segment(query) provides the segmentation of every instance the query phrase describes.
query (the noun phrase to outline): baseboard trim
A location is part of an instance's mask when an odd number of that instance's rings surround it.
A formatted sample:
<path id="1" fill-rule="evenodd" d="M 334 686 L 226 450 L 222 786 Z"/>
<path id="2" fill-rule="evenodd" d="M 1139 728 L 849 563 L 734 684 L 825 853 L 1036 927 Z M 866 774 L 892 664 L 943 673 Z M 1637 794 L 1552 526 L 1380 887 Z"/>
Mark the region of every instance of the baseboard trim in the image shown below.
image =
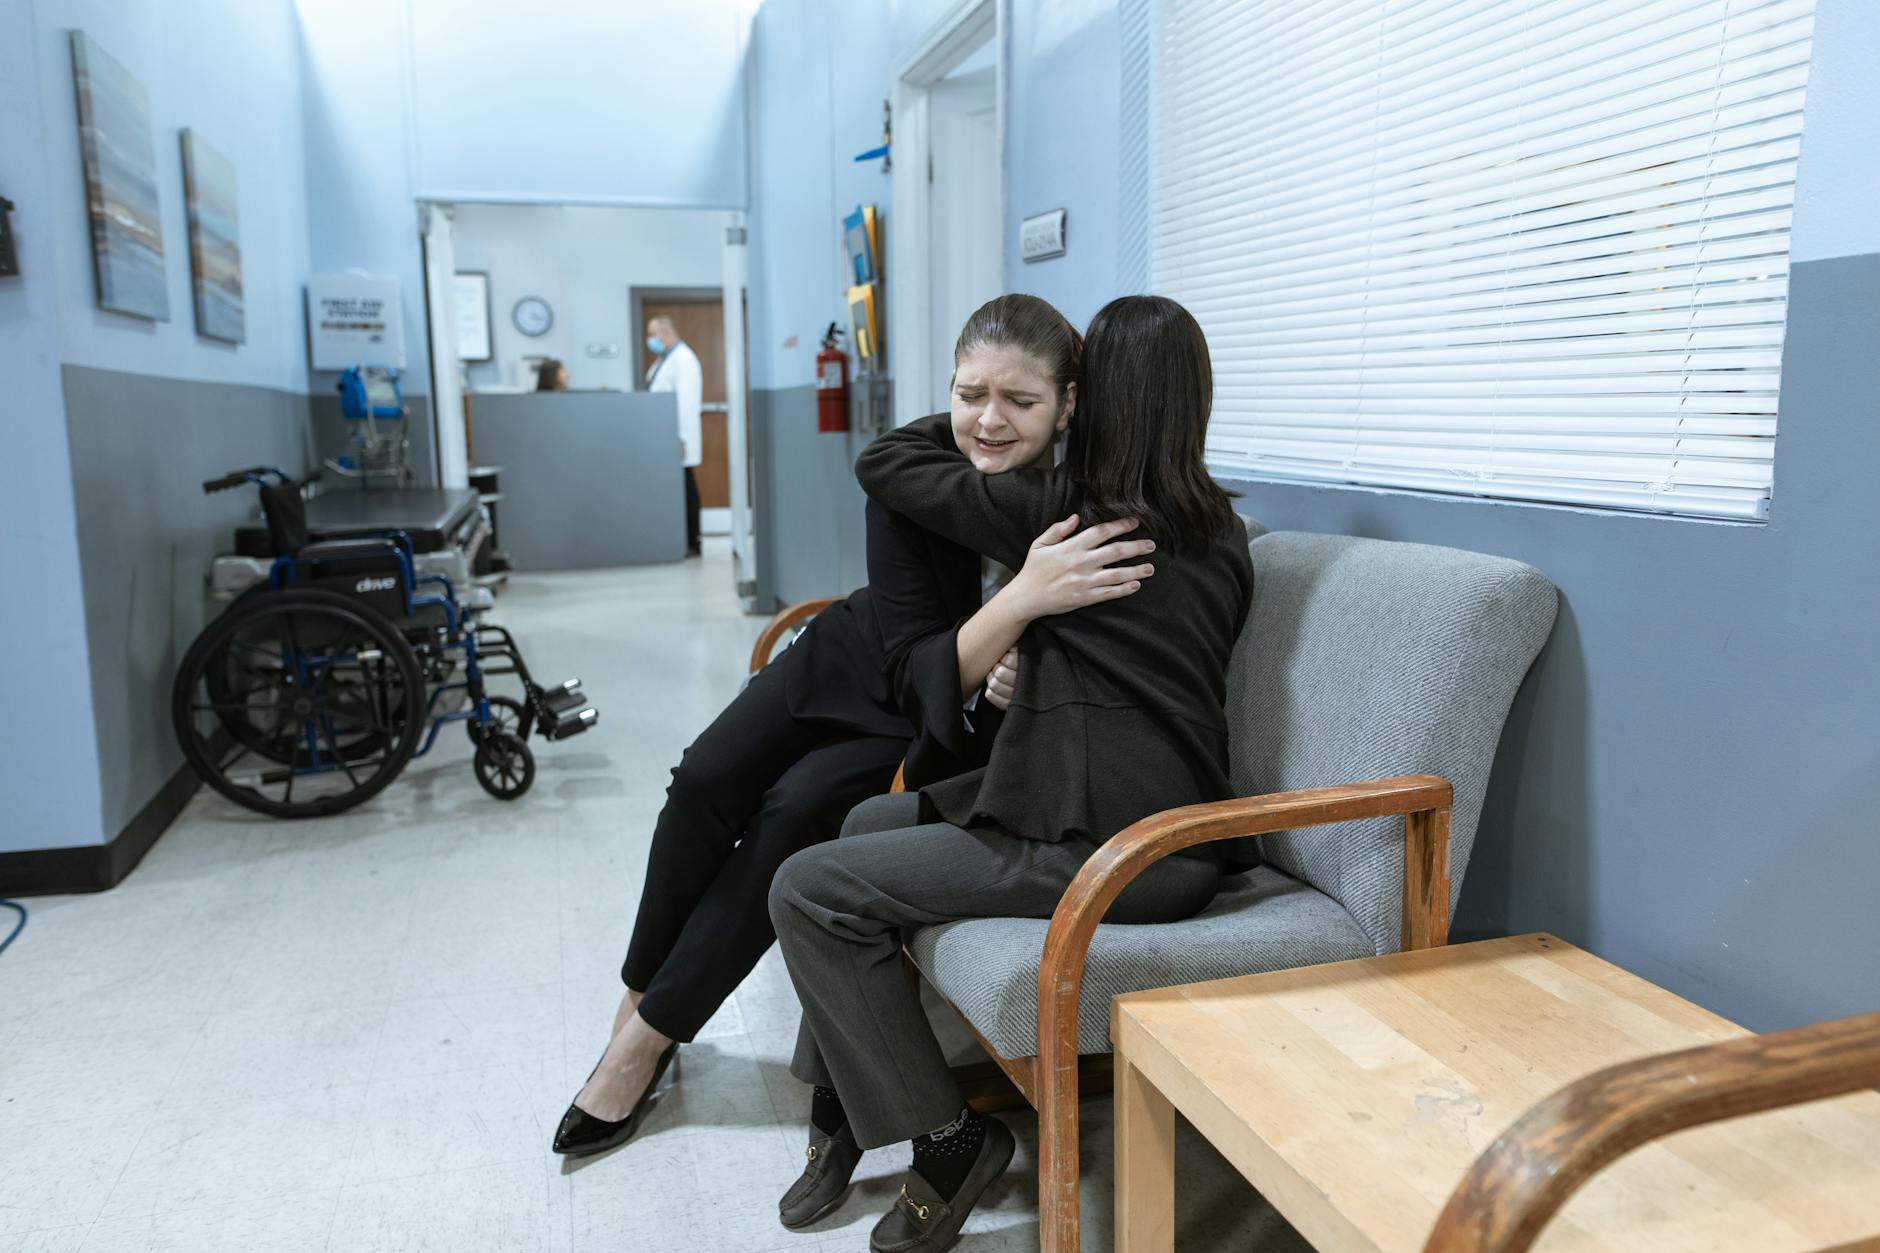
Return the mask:
<path id="1" fill-rule="evenodd" d="M 34 896 L 98 892 L 110 889 L 131 873 L 187 804 L 201 784 L 192 770 L 187 765 L 178 770 L 112 841 L 105 844 L 0 853 L 0 896 Z"/>

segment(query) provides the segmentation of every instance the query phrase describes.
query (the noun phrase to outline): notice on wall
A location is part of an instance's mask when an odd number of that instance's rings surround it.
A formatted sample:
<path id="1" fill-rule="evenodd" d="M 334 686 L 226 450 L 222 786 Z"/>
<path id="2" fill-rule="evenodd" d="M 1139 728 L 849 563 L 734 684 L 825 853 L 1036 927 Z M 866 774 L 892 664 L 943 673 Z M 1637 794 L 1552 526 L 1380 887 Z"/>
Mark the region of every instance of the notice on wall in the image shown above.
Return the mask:
<path id="1" fill-rule="evenodd" d="M 356 365 L 388 366 L 402 369 L 406 365 L 399 286 L 397 279 L 355 274 L 312 276 L 306 287 L 312 368 L 319 370 L 341 370 Z"/>
<path id="2" fill-rule="evenodd" d="M 466 362 L 489 362 L 493 355 L 490 310 L 489 278 L 486 273 L 461 271 L 454 274 L 452 292 L 456 342 L 459 359 Z"/>

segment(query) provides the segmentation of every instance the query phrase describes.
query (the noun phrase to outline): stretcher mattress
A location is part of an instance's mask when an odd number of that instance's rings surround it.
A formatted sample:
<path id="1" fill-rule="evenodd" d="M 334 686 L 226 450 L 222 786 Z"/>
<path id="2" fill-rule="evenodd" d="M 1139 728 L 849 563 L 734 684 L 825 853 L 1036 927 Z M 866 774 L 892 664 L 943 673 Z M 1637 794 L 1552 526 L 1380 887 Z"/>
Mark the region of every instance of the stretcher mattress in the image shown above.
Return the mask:
<path id="1" fill-rule="evenodd" d="M 463 540 L 471 530 L 478 506 L 478 492 L 468 488 L 379 488 L 357 489 L 351 487 L 324 492 L 306 502 L 306 519 L 311 540 L 343 539 L 368 533 L 398 530 L 410 536 L 416 554 L 437 552 Z M 239 555 L 257 557 L 272 555 L 267 526 L 258 523 L 237 529 L 235 546 Z"/>

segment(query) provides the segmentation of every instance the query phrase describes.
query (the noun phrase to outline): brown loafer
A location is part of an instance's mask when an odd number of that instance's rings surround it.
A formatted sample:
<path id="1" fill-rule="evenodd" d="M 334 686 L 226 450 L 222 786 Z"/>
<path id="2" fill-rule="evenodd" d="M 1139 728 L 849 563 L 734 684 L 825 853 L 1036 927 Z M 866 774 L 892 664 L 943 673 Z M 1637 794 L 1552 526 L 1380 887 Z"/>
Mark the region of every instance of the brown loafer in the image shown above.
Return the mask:
<path id="1" fill-rule="evenodd" d="M 918 1172 L 908 1171 L 897 1201 L 870 1234 L 871 1253 L 940 1253 L 954 1245 L 967 1218 L 986 1189 L 1005 1172 L 1015 1151 L 1015 1141 L 1009 1129 L 997 1118 L 989 1119 L 984 1143 L 957 1195 L 950 1202 L 941 1199 Z"/>
<path id="2" fill-rule="evenodd" d="M 836 1132 L 824 1136 L 812 1128 L 804 1171 L 779 1201 L 779 1217 L 783 1227 L 795 1229 L 814 1223 L 834 1210 L 841 1202 L 862 1153 L 846 1120 Z"/>

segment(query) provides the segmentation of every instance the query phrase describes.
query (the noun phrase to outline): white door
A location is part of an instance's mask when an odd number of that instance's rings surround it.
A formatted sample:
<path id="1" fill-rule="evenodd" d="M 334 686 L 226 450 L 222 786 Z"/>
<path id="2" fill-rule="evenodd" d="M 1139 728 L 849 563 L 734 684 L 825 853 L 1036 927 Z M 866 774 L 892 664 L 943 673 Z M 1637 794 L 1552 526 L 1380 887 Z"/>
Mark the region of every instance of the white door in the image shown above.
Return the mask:
<path id="1" fill-rule="evenodd" d="M 945 78 L 931 87 L 928 106 L 930 160 L 928 194 L 931 245 L 928 254 L 930 389 L 920 413 L 947 409 L 955 340 L 970 313 L 1003 290 L 1000 220 L 1002 193 L 997 126 L 996 71 L 989 66 Z"/>

